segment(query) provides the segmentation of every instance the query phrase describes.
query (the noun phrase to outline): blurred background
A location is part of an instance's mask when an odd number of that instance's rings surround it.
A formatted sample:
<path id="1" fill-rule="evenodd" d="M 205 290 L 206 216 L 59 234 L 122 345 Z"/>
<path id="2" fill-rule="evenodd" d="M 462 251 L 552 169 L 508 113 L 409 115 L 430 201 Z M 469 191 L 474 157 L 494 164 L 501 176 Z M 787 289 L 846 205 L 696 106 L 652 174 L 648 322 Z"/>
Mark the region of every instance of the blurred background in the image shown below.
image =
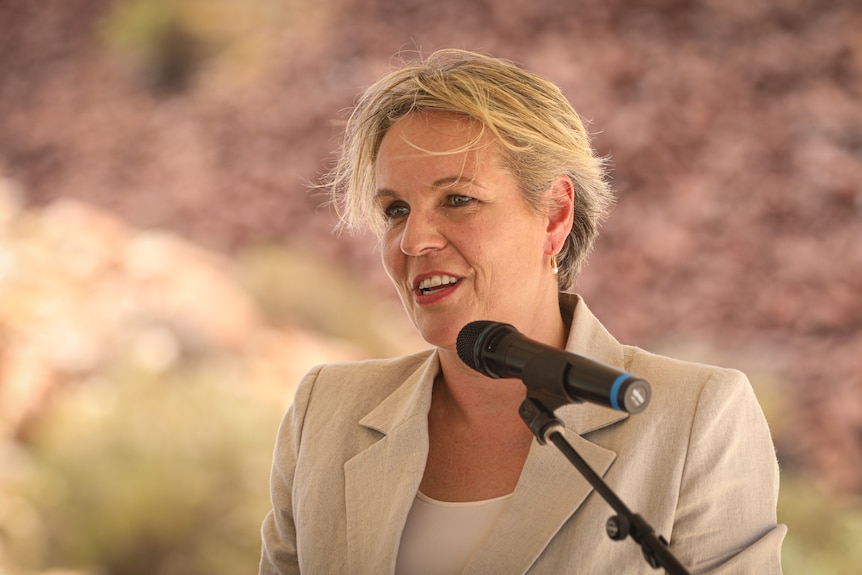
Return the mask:
<path id="1" fill-rule="evenodd" d="M 779 518 L 790 530 L 782 555 L 786 574 L 858 574 L 862 556 L 862 304 L 862 4 L 854 0 L 606 0 L 602 2 L 533 0 L 430 2 L 420 0 L 0 0 L 0 573 L 12 575 L 213 575 L 257 572 L 260 522 L 268 507 L 268 472 L 275 431 L 301 374 L 319 362 L 394 355 L 422 348 L 382 272 L 372 237 L 332 235 L 333 212 L 310 186 L 331 166 L 348 109 L 363 88 L 402 61 L 446 46 L 504 56 L 556 82 L 589 124 L 599 153 L 610 156 L 618 202 L 576 289 L 619 340 L 673 356 L 735 367 L 748 372 L 772 428 L 783 474 Z"/>

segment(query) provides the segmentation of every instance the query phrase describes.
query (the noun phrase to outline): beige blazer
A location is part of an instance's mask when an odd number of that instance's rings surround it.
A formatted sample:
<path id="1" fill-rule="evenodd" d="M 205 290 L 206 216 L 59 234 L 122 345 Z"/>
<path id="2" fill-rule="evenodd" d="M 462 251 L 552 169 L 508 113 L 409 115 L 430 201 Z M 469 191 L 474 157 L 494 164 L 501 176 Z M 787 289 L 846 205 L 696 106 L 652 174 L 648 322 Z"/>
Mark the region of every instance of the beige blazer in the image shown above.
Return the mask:
<path id="1" fill-rule="evenodd" d="M 634 416 L 591 404 L 576 404 L 558 409 L 568 441 L 629 507 L 670 541 L 673 553 L 692 573 L 769 575 L 781 573 L 780 549 L 786 528 L 776 524 L 778 468 L 768 426 L 746 377 L 737 371 L 672 360 L 617 343 L 577 296 L 563 296 L 561 307 L 573 319 L 567 349 L 613 365 L 649 380 L 653 397 L 647 410 Z M 327 365 L 312 369 L 302 381 L 277 437 L 271 480 L 272 509 L 263 522 L 260 574 L 393 574 L 401 535 L 422 476 L 428 450 L 427 420 L 432 384 L 440 366 L 435 350 L 396 359 Z M 614 512 L 554 446 L 534 442 L 512 499 L 485 544 L 463 572 L 471 574 L 654 574 L 634 540 L 611 541 L 605 533 L 605 522 Z"/>

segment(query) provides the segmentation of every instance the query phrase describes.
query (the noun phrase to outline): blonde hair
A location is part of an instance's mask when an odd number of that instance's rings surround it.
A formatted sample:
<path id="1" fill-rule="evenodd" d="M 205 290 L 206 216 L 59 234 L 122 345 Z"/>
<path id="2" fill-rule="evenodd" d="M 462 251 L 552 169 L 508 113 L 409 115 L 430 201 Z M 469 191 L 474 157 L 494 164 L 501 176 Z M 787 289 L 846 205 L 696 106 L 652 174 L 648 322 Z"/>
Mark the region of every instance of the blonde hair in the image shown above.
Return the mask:
<path id="1" fill-rule="evenodd" d="M 536 210 L 542 210 L 551 200 L 546 194 L 558 175 L 567 175 L 574 185 L 574 223 L 566 241 L 558 256 L 560 290 L 569 289 L 593 245 L 600 225 L 614 199 L 606 178 L 605 161 L 594 153 L 586 130 L 579 116 L 555 85 L 504 60 L 461 50 L 439 50 L 425 59 L 405 66 L 384 76 L 365 91 L 348 119 L 340 158 L 326 180 L 340 219 L 339 228 L 368 227 L 379 235 L 383 229 L 382 215 L 374 202 L 376 161 L 382 139 L 392 125 L 409 114 L 422 111 L 436 111 L 460 114 L 474 119 L 499 139 L 502 165 L 516 177 L 527 202 Z"/>

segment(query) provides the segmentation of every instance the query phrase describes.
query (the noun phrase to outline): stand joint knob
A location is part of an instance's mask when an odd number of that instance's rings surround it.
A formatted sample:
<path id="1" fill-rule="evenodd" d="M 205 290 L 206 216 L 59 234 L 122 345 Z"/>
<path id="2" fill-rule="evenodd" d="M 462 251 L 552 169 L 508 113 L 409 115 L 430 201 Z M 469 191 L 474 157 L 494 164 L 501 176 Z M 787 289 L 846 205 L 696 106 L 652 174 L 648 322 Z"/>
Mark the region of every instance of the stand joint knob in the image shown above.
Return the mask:
<path id="1" fill-rule="evenodd" d="M 630 523 L 624 516 L 616 515 L 608 519 L 606 523 L 606 531 L 609 537 L 613 540 L 620 541 L 626 539 L 630 531 Z"/>

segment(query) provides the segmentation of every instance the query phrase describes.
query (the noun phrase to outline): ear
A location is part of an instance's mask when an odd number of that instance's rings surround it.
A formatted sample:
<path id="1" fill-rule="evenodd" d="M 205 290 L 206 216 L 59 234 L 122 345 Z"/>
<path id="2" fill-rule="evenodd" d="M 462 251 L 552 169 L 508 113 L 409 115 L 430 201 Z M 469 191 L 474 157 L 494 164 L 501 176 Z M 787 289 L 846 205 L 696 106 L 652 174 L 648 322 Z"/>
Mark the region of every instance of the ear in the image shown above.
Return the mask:
<path id="1" fill-rule="evenodd" d="M 552 184 L 549 197 L 548 222 L 545 251 L 549 255 L 556 255 L 561 249 L 572 228 L 574 212 L 574 187 L 570 178 L 565 175 L 557 175 Z"/>

